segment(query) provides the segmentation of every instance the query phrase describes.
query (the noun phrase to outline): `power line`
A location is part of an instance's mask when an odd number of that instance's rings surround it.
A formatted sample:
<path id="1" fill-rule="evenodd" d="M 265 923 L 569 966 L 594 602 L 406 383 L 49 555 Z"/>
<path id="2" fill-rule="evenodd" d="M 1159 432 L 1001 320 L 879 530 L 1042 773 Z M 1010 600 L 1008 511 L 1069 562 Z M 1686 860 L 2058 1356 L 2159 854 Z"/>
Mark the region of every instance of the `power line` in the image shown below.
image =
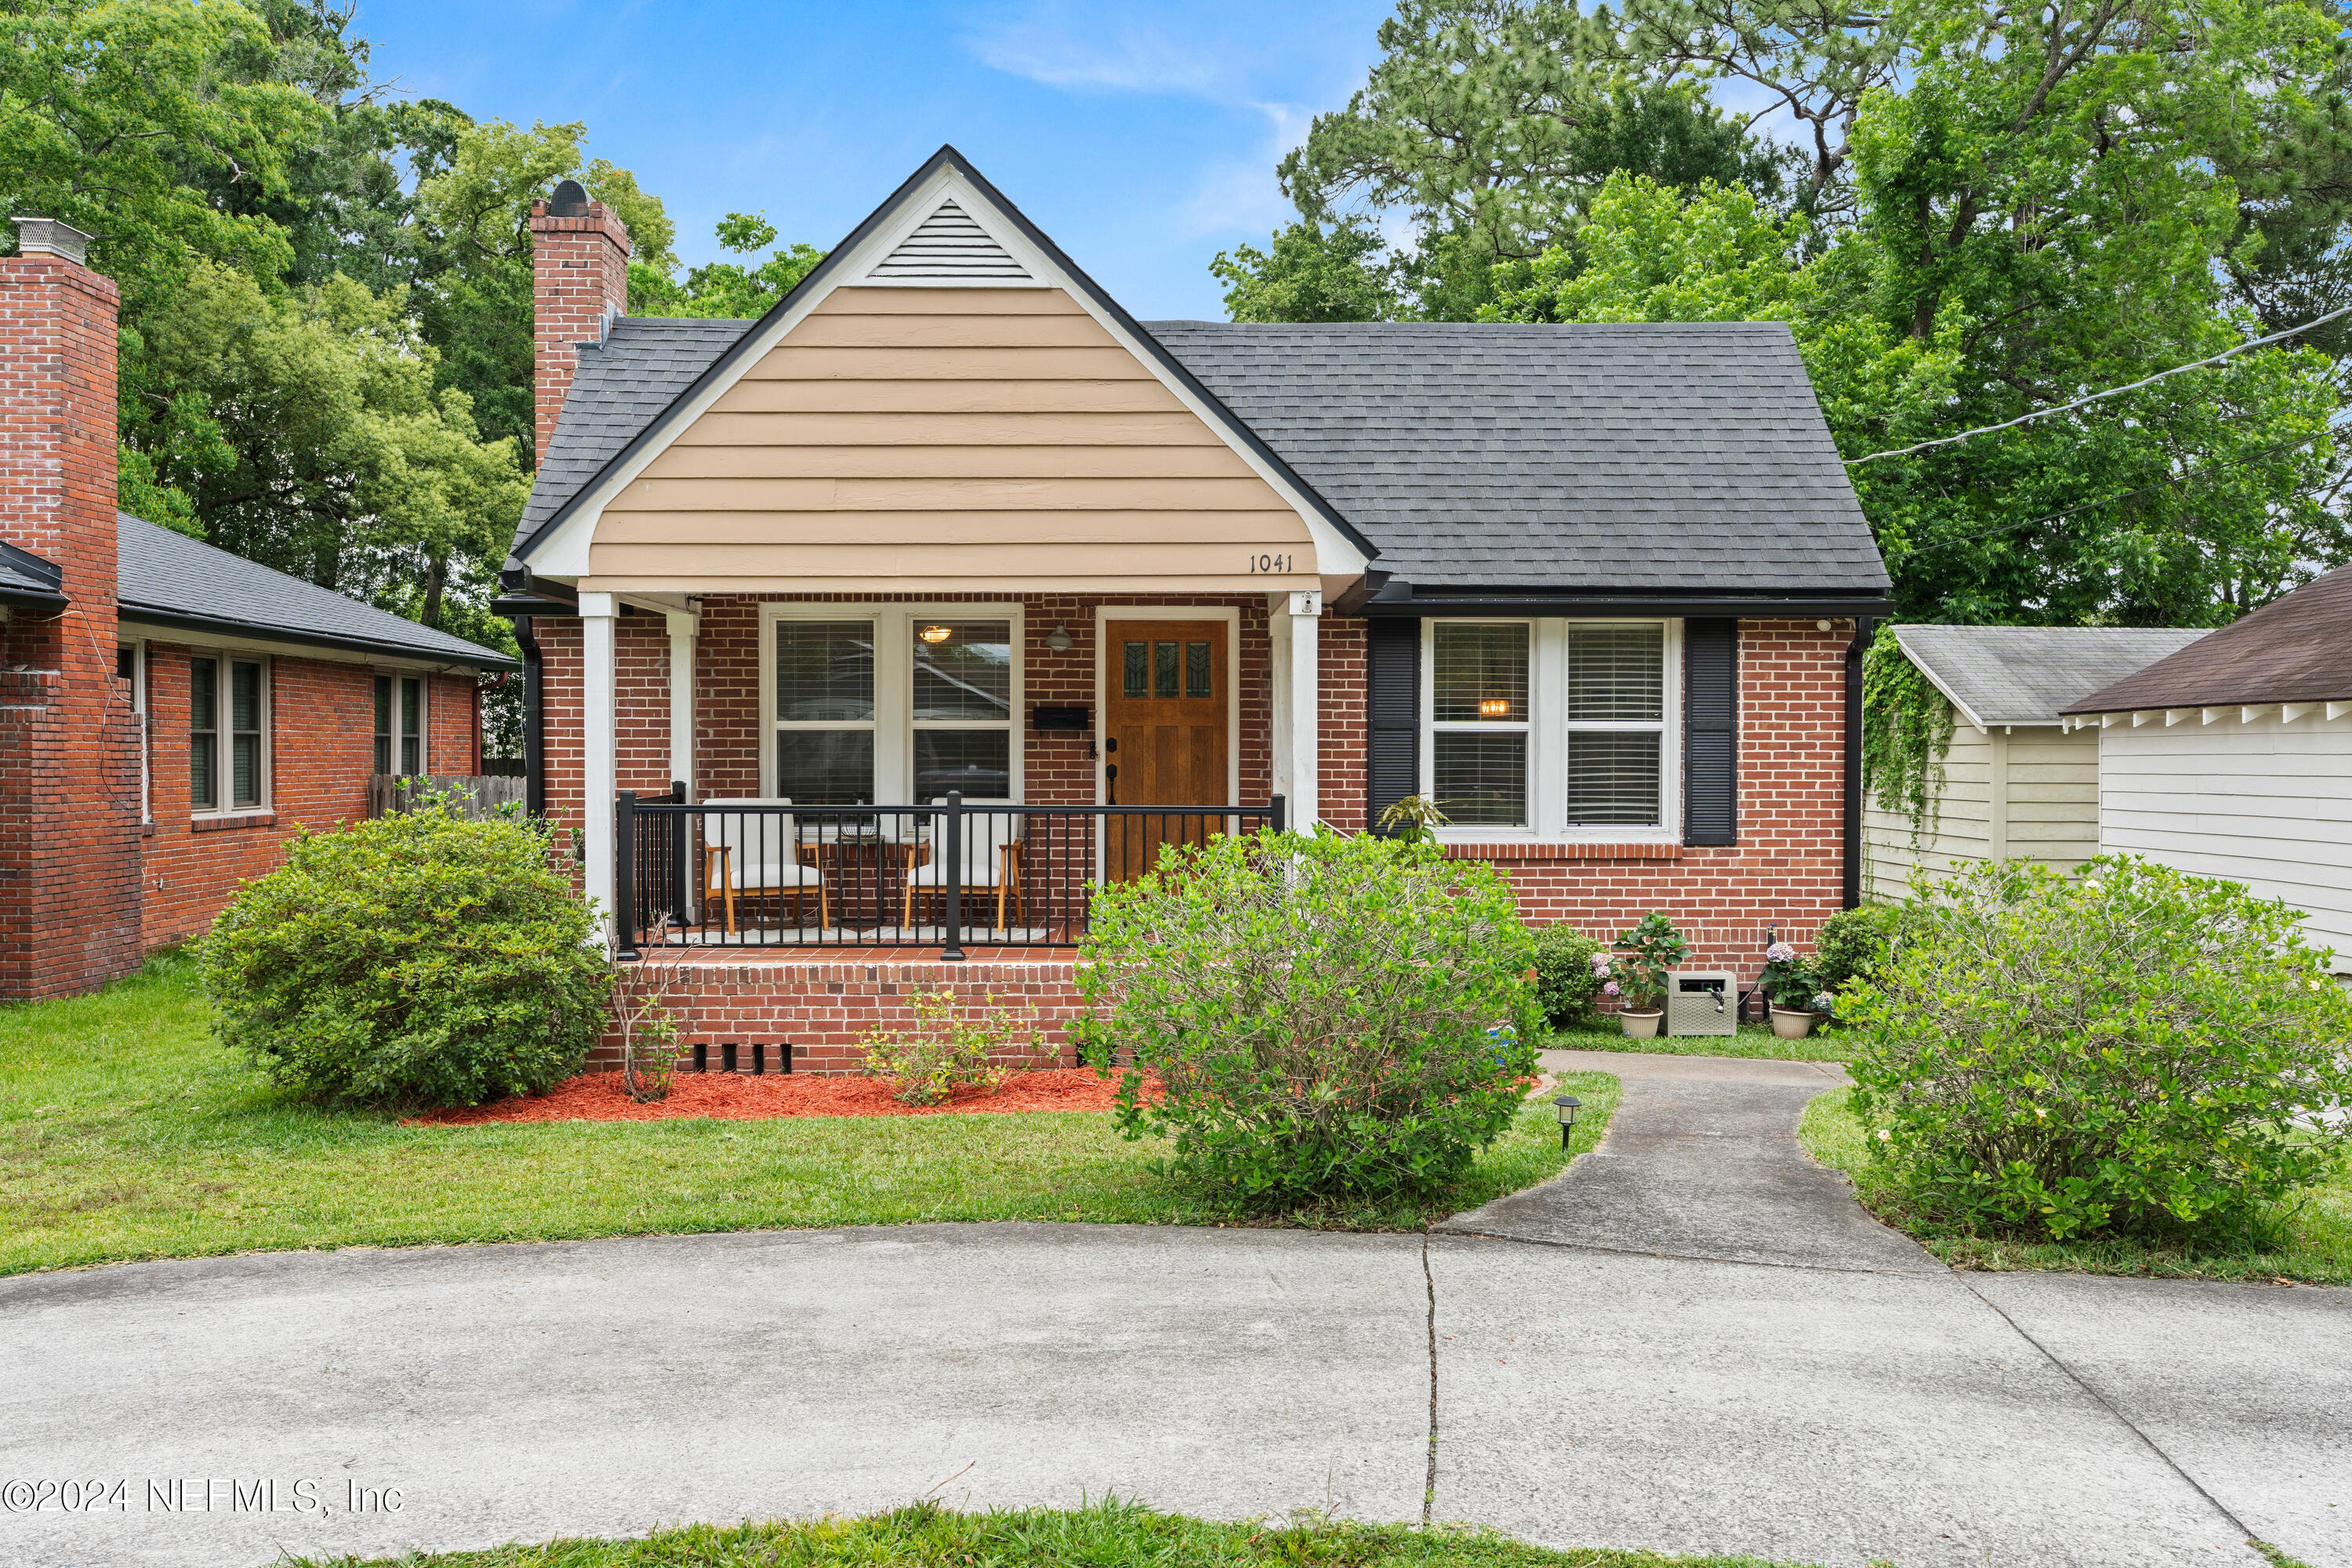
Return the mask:
<path id="1" fill-rule="evenodd" d="M 2205 359 L 2168 369 L 2131 384 L 2100 392 L 2063 405 L 2035 411 L 2001 423 L 1847 460 L 1845 466 L 1853 467 L 1887 458 L 1907 455 L 1969 439 L 1976 436 L 2001 431 L 2136 390 L 2185 372 L 2215 364 L 2238 353 L 2276 342 L 2308 331 L 2352 312 L 2350 304 L 2305 323 L 2260 339 L 2238 344 Z"/>

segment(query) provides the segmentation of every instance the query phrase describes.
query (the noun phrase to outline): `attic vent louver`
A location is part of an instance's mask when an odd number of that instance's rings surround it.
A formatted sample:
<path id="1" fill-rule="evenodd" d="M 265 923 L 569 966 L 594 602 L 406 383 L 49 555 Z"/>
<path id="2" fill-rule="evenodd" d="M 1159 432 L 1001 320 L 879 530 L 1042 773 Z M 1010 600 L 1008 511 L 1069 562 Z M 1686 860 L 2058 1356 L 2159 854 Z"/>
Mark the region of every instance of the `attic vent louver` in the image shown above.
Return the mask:
<path id="1" fill-rule="evenodd" d="M 905 282 L 950 281 L 1028 282 L 1034 280 L 1016 259 L 950 197 L 869 273 L 872 279 Z"/>

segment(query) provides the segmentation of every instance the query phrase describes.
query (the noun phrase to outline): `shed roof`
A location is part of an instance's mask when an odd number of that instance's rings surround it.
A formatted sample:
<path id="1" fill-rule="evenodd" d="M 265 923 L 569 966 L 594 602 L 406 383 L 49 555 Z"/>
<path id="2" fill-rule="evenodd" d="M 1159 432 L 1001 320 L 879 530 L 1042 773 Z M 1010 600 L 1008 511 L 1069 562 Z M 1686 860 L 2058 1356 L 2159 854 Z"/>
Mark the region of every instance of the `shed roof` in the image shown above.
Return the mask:
<path id="1" fill-rule="evenodd" d="M 2063 710 L 2070 714 L 2117 712 L 2140 710 L 2352 700 L 2352 566 L 2333 571 L 2172 655 L 2085 695 Z"/>
<path id="2" fill-rule="evenodd" d="M 2046 627 L 1904 625 L 1894 630 L 1906 653 L 1974 726 L 2058 725 L 2067 705 L 2210 635 L 2202 630 L 2182 628 Z"/>
<path id="3" fill-rule="evenodd" d="M 265 641 L 282 641 L 490 669 L 514 669 L 517 661 L 500 654 L 125 513 L 118 516 L 118 607 L 125 621 L 196 627 Z"/>

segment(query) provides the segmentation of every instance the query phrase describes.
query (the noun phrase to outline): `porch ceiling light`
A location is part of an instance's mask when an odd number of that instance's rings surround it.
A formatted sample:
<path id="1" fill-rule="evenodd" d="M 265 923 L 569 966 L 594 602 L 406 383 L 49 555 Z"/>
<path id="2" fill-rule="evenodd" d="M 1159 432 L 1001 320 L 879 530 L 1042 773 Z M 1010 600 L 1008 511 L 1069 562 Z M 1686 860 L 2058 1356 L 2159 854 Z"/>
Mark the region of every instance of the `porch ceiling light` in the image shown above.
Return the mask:
<path id="1" fill-rule="evenodd" d="M 1563 1095 L 1554 1100 L 1557 1116 L 1560 1126 L 1563 1150 L 1570 1148 L 1572 1131 L 1581 1103 L 1580 1099 L 1572 1095 Z"/>
<path id="2" fill-rule="evenodd" d="M 952 635 L 951 627 L 944 625 L 934 624 L 923 626 L 918 634 L 923 641 L 935 646 L 946 642 Z"/>
<path id="3" fill-rule="evenodd" d="M 1057 624 L 1051 633 L 1045 638 L 1045 647 L 1057 654 L 1069 651 L 1074 645 L 1074 640 L 1066 625 Z"/>
<path id="4" fill-rule="evenodd" d="M 1479 700 L 1479 717 L 1499 719 L 1507 718 L 1511 710 L 1511 700 L 1507 698 L 1489 698 Z"/>

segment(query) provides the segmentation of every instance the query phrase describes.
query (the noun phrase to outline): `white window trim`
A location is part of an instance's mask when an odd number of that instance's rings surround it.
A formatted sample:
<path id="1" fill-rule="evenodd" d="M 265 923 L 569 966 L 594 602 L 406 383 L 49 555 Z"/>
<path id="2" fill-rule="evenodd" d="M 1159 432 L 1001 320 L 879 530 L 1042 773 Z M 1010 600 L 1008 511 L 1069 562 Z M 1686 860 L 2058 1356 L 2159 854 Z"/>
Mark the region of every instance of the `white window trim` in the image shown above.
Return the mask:
<path id="1" fill-rule="evenodd" d="M 191 650 L 190 664 L 209 659 L 218 666 L 215 690 L 215 806 L 198 807 L 191 801 L 191 819 L 236 818 L 274 813 L 274 661 L 269 656 L 226 647 L 197 647 Z M 233 668 L 236 663 L 255 663 L 260 667 L 259 758 L 260 785 L 257 803 L 240 805 L 233 803 Z"/>
<path id="2" fill-rule="evenodd" d="M 759 741 L 761 793 L 769 798 L 777 795 L 776 732 L 784 726 L 775 718 L 775 626 L 784 620 L 871 620 L 875 626 L 875 802 L 878 805 L 917 805 L 928 804 L 911 799 L 914 666 L 911 644 L 915 623 L 926 620 L 1006 620 L 1013 649 L 1010 714 L 1006 722 L 1012 805 L 1024 800 L 1025 625 L 1021 603 L 836 603 L 797 602 L 762 603 L 760 620 Z M 981 729 L 996 727 L 987 721 L 929 721 L 921 728 Z M 813 730 L 865 728 L 860 721 L 795 721 L 788 727 Z"/>
<path id="3" fill-rule="evenodd" d="M 1530 736 L 1528 777 L 1532 807 L 1528 823 L 1518 826 L 1447 826 L 1437 830 L 1441 843 L 1673 844 L 1681 841 L 1682 790 L 1682 623 L 1679 619 L 1643 616 L 1551 618 L 1505 616 L 1423 617 L 1422 624 L 1418 790 L 1425 798 L 1433 793 L 1435 629 L 1440 621 L 1456 625 L 1525 625 L 1530 628 L 1529 718 L 1525 725 L 1449 723 L 1448 731 L 1527 732 Z M 1570 626 L 1656 625 L 1664 627 L 1662 721 L 1657 723 L 1579 723 L 1577 729 L 1661 733 L 1661 823 L 1654 826 L 1568 826 L 1566 795 L 1568 634 Z"/>
<path id="4" fill-rule="evenodd" d="M 374 740 L 373 719 L 374 680 L 389 678 L 394 683 L 389 751 L 394 766 L 385 776 L 401 777 L 429 777 L 431 771 L 431 674 L 422 670 L 375 667 L 370 670 L 370 760 L 373 766 Z M 403 774 L 398 768 L 399 724 L 399 682 L 412 679 L 419 682 L 418 729 L 420 768 L 416 775 Z"/>
<path id="5" fill-rule="evenodd" d="M 147 643 L 142 639 L 133 639 L 121 644 L 131 651 L 131 705 L 138 731 L 141 755 L 141 818 L 142 826 L 152 825 L 152 739 L 148 711 Z"/>

